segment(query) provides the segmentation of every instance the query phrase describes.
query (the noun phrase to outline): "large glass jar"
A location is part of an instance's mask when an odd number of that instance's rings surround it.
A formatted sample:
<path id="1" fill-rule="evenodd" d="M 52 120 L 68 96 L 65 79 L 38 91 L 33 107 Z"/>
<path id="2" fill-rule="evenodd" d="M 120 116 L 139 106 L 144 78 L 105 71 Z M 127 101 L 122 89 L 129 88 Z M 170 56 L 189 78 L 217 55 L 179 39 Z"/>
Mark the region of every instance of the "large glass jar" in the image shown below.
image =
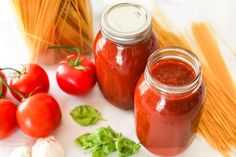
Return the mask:
<path id="1" fill-rule="evenodd" d="M 190 145 L 193 139 L 199 122 L 200 115 L 200 111 L 205 99 L 205 85 L 202 76 L 201 66 L 197 57 L 189 51 L 181 48 L 173 47 L 168 47 L 170 48 L 161 49 L 154 52 L 149 59 L 144 73 L 139 80 L 135 92 L 135 99 L 134 97 L 135 107 L 136 133 L 141 143 L 150 151 L 155 154 L 166 156 L 175 155 L 181 152 Z"/>
<path id="2" fill-rule="evenodd" d="M 143 72 L 146 66 L 147 60 L 151 53 L 157 49 L 157 40 L 155 35 L 152 30 L 151 21 L 151 15 L 149 11 L 143 7 L 137 4 L 125 3 L 118 3 L 120 4 L 115 4 L 107 8 L 103 13 L 101 19 L 101 29 L 98 33 L 95 40 L 94 48 L 94 52 L 97 76 L 99 86 L 101 91 L 107 100 L 113 104 L 119 107 L 124 109 L 128 109 L 133 108 L 133 99 L 135 87 L 140 76 Z"/>

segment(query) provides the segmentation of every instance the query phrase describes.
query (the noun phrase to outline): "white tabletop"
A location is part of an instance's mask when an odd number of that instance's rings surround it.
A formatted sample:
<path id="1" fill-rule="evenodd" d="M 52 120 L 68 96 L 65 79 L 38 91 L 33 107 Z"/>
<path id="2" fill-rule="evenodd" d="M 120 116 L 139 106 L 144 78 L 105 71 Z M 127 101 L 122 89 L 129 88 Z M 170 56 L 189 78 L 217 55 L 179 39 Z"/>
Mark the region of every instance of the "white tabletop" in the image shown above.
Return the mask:
<path id="1" fill-rule="evenodd" d="M 133 111 L 125 111 L 117 108 L 111 105 L 104 99 L 97 86 L 88 94 L 86 96 L 78 97 L 68 95 L 61 91 L 56 82 L 55 75 L 55 66 L 45 67 L 50 79 L 51 84 L 49 93 L 57 99 L 61 107 L 63 114 L 62 124 L 52 135 L 56 136 L 63 146 L 66 152 L 66 157 L 89 157 L 92 155 L 84 152 L 79 146 L 74 143 L 75 138 L 84 133 L 93 131 L 97 128 L 103 126 L 110 126 L 120 133 L 121 131 L 124 135 L 137 141 L 134 129 L 134 120 Z M 178 29 L 188 26 L 190 21 L 203 20 L 209 22 L 221 38 L 223 38 L 236 51 L 236 19 L 236 0 L 156 0 L 156 2 L 166 15 Z M 0 67 L 16 67 L 20 64 L 27 63 L 28 59 L 25 47 L 21 38 L 16 29 L 9 4 L 9 0 L 0 0 Z M 69 113 L 76 105 L 80 105 L 82 104 L 89 104 L 94 106 L 99 110 L 106 121 L 102 121 L 95 125 L 90 127 L 83 127 L 76 124 L 70 117 Z M 193 142 L 187 150 L 178 156 L 181 157 L 219 157 L 222 155 L 215 150 L 206 142 L 204 138 L 197 136 Z M 24 145 L 28 145 L 32 144 L 34 140 L 26 136 L 18 129 L 12 136 L 0 142 L 0 157 L 8 157 L 10 152 L 14 146 Z M 92 0 L 92 5 L 94 17 L 94 29 L 95 35 L 99 27 L 99 16 L 102 10 L 107 4 L 111 3 L 111 0 Z M 236 81 L 236 58 L 219 39 L 219 43 L 225 59 L 233 77 Z M 137 157 L 150 157 L 155 156 L 147 152 L 143 146 L 140 152 L 133 156 Z M 139 0 L 150 8 L 152 5 L 151 0 L 143 1 Z M 110 156 L 116 157 L 117 153 Z"/>

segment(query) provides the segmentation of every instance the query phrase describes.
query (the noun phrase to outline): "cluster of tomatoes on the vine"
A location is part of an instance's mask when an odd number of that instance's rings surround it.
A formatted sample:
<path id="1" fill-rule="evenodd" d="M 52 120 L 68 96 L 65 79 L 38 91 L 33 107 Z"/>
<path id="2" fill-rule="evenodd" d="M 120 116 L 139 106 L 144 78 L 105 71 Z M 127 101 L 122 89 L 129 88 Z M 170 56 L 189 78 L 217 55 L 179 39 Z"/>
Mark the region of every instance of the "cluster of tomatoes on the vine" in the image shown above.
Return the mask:
<path id="1" fill-rule="evenodd" d="M 21 71 L 11 68 L 2 68 L 0 72 L 0 140 L 5 138 L 11 135 L 14 131 L 18 125 L 21 130 L 26 134 L 32 137 L 43 137 L 49 135 L 53 130 L 59 126 L 62 118 L 62 115 L 60 107 L 57 101 L 53 97 L 48 94 L 48 92 L 50 85 L 47 73 L 45 71 L 42 67 L 36 64 L 26 64 Z M 91 90 L 95 84 L 96 80 L 95 67 L 93 62 L 89 58 L 82 56 L 81 57 L 79 52 L 78 55 L 73 55 L 69 56 L 58 65 L 56 75 L 57 82 L 60 88 L 64 91 L 69 94 L 76 95 L 84 94 Z M 21 103 L 16 106 L 11 100 L 4 98 L 6 94 L 7 88 L 11 91 L 11 94 Z M 7 79 L 5 75 L 2 71 L 6 70 L 13 70 L 15 74 L 9 78 L 9 84 L 7 83 Z M 77 50 L 76 48 L 66 47 L 61 47 L 72 50 Z"/>

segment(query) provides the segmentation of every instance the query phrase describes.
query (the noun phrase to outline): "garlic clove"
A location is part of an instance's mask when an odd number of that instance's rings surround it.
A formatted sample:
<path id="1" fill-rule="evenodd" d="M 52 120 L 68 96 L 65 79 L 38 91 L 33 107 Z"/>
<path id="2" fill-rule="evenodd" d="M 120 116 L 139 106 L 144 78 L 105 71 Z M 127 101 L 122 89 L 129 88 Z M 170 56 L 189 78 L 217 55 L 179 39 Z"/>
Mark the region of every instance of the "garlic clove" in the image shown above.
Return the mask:
<path id="1" fill-rule="evenodd" d="M 63 148 L 59 142 L 54 138 L 56 137 L 51 136 L 47 138 L 42 138 L 38 139 L 36 143 L 33 145 L 32 150 L 32 157 L 64 157 L 65 155 Z"/>
<path id="2" fill-rule="evenodd" d="M 18 146 L 20 147 L 15 147 L 11 153 L 9 157 L 31 157 L 31 148 L 28 146 Z"/>

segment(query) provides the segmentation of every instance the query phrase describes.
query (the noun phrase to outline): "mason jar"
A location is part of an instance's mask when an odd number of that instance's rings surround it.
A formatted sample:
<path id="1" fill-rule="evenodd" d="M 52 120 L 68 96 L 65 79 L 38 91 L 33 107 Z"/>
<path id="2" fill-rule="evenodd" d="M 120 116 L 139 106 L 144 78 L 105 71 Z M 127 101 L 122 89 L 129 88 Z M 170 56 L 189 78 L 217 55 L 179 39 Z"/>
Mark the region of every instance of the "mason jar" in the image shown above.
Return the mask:
<path id="1" fill-rule="evenodd" d="M 102 14 L 101 19 L 101 29 L 98 33 L 95 40 L 94 47 L 94 53 L 98 84 L 101 91 L 106 99 L 111 103 L 119 107 L 124 109 L 128 109 L 133 108 L 134 94 L 135 87 L 140 76 L 143 72 L 146 66 L 147 60 L 151 53 L 157 49 L 157 39 L 155 34 L 152 30 L 151 19 L 151 14 L 149 10 L 138 4 L 128 3 L 122 3 L 114 4 L 105 9 Z"/>
<path id="2" fill-rule="evenodd" d="M 140 142 L 151 152 L 157 155 L 170 156 L 178 154 L 187 148 L 194 138 L 201 114 L 201 109 L 205 99 L 205 86 L 202 75 L 201 65 L 196 55 L 186 49 L 175 47 L 170 47 L 162 49 L 156 51 L 150 56 L 144 73 L 140 78 L 137 84 L 134 101 L 135 103 L 135 110 L 136 132 Z"/>

